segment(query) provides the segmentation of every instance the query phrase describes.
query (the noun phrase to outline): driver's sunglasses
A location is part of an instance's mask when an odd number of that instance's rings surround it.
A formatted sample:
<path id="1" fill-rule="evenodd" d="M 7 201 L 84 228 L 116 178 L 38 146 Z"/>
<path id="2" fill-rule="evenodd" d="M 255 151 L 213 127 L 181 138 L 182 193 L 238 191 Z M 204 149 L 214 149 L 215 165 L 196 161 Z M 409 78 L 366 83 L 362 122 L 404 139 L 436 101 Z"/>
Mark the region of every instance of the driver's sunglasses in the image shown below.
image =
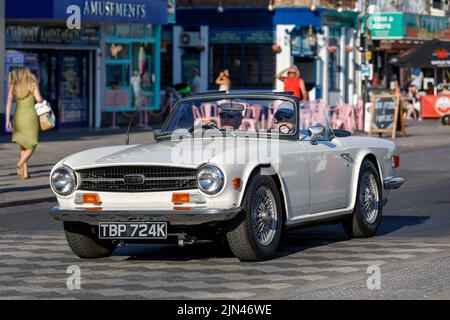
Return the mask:
<path id="1" fill-rule="evenodd" d="M 292 113 L 283 113 L 281 114 L 276 114 L 274 118 L 278 122 L 285 120 L 291 120 L 293 118 L 294 114 Z"/>

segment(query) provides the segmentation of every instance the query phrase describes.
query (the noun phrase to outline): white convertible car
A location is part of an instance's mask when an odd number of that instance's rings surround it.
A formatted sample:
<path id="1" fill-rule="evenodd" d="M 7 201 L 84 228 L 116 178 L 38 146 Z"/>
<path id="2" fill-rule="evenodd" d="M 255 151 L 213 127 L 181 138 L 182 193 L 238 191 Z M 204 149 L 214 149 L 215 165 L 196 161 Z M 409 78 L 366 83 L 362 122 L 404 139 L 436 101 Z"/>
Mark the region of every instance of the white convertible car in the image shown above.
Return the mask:
<path id="1" fill-rule="evenodd" d="M 226 240 L 235 256 L 243 261 L 267 260 L 276 253 L 283 230 L 315 223 L 341 222 L 346 233 L 352 237 L 370 237 L 376 233 L 390 190 L 400 187 L 405 180 L 394 176 L 394 170 L 400 162 L 393 142 L 381 139 L 351 136 L 347 131 L 331 130 L 327 108 L 319 102 L 303 103 L 287 93 L 260 93 L 236 94 L 219 92 L 200 95 L 179 100 L 160 131 L 149 134 L 149 144 L 101 147 L 74 154 L 58 162 L 51 171 L 50 183 L 60 205 L 50 211 L 51 216 L 63 222 L 66 238 L 73 252 L 81 258 L 97 258 L 110 255 L 118 245 L 130 243 L 150 243 L 173 242 L 182 245 L 203 240 Z"/>

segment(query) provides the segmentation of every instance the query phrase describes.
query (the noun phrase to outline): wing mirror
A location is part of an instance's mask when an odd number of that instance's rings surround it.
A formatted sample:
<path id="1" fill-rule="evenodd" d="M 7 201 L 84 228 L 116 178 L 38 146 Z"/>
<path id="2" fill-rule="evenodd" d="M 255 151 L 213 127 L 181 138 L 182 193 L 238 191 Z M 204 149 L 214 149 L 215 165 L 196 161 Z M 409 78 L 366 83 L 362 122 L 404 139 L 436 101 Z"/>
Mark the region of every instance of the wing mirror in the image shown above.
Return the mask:
<path id="1" fill-rule="evenodd" d="M 311 144 L 313 145 L 317 145 L 318 138 L 320 137 L 324 137 L 327 135 L 326 131 L 326 127 L 325 127 L 321 125 L 318 125 L 308 128 L 308 134 L 311 140 Z"/>

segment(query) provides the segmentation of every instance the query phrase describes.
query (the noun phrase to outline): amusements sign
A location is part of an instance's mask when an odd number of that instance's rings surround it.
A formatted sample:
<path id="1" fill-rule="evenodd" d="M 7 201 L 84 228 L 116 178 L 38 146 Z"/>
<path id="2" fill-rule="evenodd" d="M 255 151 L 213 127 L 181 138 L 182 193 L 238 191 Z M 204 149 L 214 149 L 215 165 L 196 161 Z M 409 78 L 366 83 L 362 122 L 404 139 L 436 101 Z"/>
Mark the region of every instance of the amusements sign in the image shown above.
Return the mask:
<path id="1" fill-rule="evenodd" d="M 399 99 L 394 95 L 377 95 L 373 96 L 371 116 L 371 120 L 369 132 L 369 137 L 374 133 L 390 133 L 393 139 L 396 137 L 397 128 L 399 116 Z M 404 134 L 403 122 L 400 123 Z"/>

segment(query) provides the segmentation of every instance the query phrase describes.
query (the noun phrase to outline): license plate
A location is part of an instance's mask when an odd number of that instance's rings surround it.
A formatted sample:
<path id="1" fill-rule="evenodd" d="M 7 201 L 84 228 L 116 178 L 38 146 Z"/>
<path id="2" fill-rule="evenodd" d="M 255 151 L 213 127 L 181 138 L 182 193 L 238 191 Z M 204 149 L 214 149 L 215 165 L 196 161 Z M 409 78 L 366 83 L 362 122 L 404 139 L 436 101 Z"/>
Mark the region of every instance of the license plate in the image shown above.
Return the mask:
<path id="1" fill-rule="evenodd" d="M 128 222 L 126 223 L 99 223 L 99 239 L 116 239 L 118 240 L 123 239 L 167 239 L 167 222 L 143 223 L 138 223 Z"/>

